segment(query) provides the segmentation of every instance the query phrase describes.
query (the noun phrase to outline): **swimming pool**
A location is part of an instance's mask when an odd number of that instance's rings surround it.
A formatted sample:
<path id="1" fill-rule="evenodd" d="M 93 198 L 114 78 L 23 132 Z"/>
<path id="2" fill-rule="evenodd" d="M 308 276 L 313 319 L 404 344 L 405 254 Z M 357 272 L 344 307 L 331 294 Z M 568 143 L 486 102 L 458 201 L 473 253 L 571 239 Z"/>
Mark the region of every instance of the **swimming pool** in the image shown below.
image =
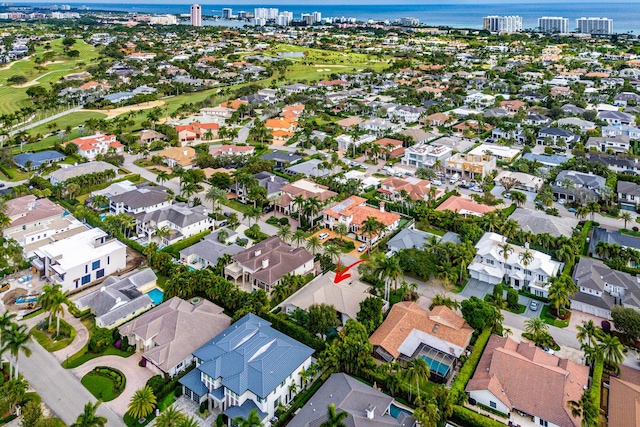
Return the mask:
<path id="1" fill-rule="evenodd" d="M 152 300 L 154 305 L 157 305 L 162 303 L 164 294 L 162 290 L 158 288 L 154 288 L 147 292 L 147 294 Z"/>
<path id="2" fill-rule="evenodd" d="M 102 213 L 98 215 L 100 216 L 99 217 L 101 221 L 104 221 L 107 215 L 103 213 Z"/>
<path id="3" fill-rule="evenodd" d="M 434 360 L 426 356 L 423 355 L 419 357 L 421 357 L 427 362 L 429 366 L 431 371 L 435 372 L 441 376 L 445 378 L 448 372 L 449 372 L 450 368 L 447 364 L 440 362 Z"/>
<path id="4" fill-rule="evenodd" d="M 16 299 L 16 304 L 34 303 L 38 301 L 38 296 L 18 296 Z"/>
<path id="5" fill-rule="evenodd" d="M 389 410 L 390 415 L 394 418 L 398 418 L 399 415 L 403 413 L 410 415 L 412 414 L 408 411 L 395 405 L 396 404 L 391 403 Z"/>

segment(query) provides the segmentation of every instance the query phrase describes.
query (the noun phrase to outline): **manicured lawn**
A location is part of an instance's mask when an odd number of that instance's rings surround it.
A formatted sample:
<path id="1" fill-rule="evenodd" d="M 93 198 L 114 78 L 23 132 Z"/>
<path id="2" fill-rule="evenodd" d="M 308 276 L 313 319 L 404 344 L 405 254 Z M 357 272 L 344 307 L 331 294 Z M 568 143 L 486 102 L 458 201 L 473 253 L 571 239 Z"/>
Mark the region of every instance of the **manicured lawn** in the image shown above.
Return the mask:
<path id="1" fill-rule="evenodd" d="M 549 306 L 545 305 L 542 310 L 540 317 L 548 324 L 560 328 L 564 328 L 568 326 L 570 321 L 570 317 L 565 320 L 559 319 L 551 313 L 551 310 Z"/>
<path id="2" fill-rule="evenodd" d="M 244 213 L 252 206 L 243 204 L 235 200 L 224 200 L 223 199 L 222 204 L 235 210 L 241 213 Z"/>
<path id="3" fill-rule="evenodd" d="M 75 354 L 71 356 L 61 364 L 64 368 L 71 369 L 75 368 L 92 359 L 105 355 L 114 355 L 126 358 L 134 354 L 111 346 L 107 347 L 102 353 L 92 353 L 88 351 L 88 342 L 82 349 Z M 88 330 L 90 335 L 95 327 L 95 321 L 92 317 L 88 319 L 82 320 L 82 322 Z"/>
<path id="4" fill-rule="evenodd" d="M 418 229 L 426 232 L 440 237 L 444 236 L 446 232 L 442 230 L 430 227 L 423 223 L 418 223 L 417 227 Z"/>
<path id="5" fill-rule="evenodd" d="M 81 382 L 86 389 L 95 397 L 105 402 L 111 401 L 118 396 L 113 393 L 114 386 L 114 382 L 110 379 L 106 377 L 89 373 L 84 376 L 81 380 Z"/>
<path id="6" fill-rule="evenodd" d="M 45 331 L 38 330 L 36 326 L 33 327 L 30 332 L 33 337 L 37 340 L 39 344 L 43 346 L 46 350 L 50 352 L 54 352 L 62 349 L 68 346 L 74 339 L 76 335 L 76 331 L 73 327 L 63 320 L 61 318 L 60 322 L 60 326 L 61 330 L 65 329 L 70 331 L 70 336 L 67 338 L 59 340 L 53 340 L 47 332 Z M 55 320 L 53 320 L 55 326 Z"/>

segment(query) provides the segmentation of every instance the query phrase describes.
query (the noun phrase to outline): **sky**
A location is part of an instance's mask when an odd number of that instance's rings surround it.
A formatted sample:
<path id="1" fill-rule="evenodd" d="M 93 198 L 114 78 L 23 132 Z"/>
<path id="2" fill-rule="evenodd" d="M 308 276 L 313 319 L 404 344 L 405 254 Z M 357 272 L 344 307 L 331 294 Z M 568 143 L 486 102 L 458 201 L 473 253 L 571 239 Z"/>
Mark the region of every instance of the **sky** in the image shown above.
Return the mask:
<path id="1" fill-rule="evenodd" d="M 112 2 L 117 4 L 124 3 L 147 4 L 191 4 L 197 2 L 204 5 L 224 5 L 232 3 L 239 5 L 243 4 L 273 6 L 293 5 L 360 5 L 364 6 L 369 5 L 389 5 L 389 0 L 327 0 L 323 1 L 315 0 L 219 0 L 215 1 L 207 0 L 137 0 L 130 2 L 123 0 L 112 0 Z M 512 3 L 515 0 L 485 0 L 481 1 L 475 0 L 395 0 L 394 4 L 409 4 L 413 5 L 426 4 L 489 4 Z M 108 0 L 47 0 L 13 1 L 17 4 L 34 3 L 70 3 L 77 4 L 104 3 Z M 606 3 L 608 0 L 563 0 L 564 3 Z M 556 3 L 556 0 L 522 0 L 521 3 Z M 612 3 L 640 3 L 640 0 L 613 0 Z"/>

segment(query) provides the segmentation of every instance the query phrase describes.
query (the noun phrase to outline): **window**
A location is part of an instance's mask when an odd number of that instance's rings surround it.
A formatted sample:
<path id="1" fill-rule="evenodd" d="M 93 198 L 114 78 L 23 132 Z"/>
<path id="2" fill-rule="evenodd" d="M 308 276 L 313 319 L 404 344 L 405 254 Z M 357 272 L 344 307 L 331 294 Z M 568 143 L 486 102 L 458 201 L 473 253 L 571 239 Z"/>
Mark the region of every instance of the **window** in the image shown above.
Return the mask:
<path id="1" fill-rule="evenodd" d="M 100 260 L 99 260 L 92 262 L 92 271 L 94 271 L 100 268 Z"/>
<path id="2" fill-rule="evenodd" d="M 108 255 L 107 259 L 107 263 L 109 266 L 110 262 L 110 258 Z"/>
<path id="3" fill-rule="evenodd" d="M 496 402 L 490 401 L 490 407 L 496 409 L 497 407 L 497 406 Z"/>
<path id="4" fill-rule="evenodd" d="M 88 265 L 85 265 L 85 273 L 88 273 Z"/>
<path id="5" fill-rule="evenodd" d="M 90 282 L 91 280 L 91 275 L 89 274 L 84 276 L 83 276 L 81 280 L 81 284 L 84 285 Z"/>
<path id="6" fill-rule="evenodd" d="M 541 426 L 548 427 L 548 422 L 542 419 L 539 419 L 539 423 Z"/>
<path id="7" fill-rule="evenodd" d="M 101 269 L 96 272 L 96 279 L 102 278 L 104 275 L 104 269 Z"/>

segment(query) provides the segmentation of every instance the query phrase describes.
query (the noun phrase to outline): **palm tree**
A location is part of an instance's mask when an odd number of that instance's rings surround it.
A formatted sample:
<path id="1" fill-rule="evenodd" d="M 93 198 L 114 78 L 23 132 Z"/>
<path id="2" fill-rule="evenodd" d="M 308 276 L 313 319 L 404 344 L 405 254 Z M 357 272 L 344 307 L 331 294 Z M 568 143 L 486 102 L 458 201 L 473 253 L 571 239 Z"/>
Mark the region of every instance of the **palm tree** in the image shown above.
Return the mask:
<path id="1" fill-rule="evenodd" d="M 553 280 L 548 292 L 548 297 L 555 312 L 558 317 L 560 315 L 561 311 L 565 307 L 570 304 L 568 292 L 566 288 L 562 282 L 557 280 Z"/>
<path id="2" fill-rule="evenodd" d="M 186 417 L 180 422 L 178 427 L 199 427 L 200 423 L 192 416 L 187 416 L 189 417 Z"/>
<path id="3" fill-rule="evenodd" d="M 1 361 L 4 351 L 4 347 L 6 339 L 6 331 L 10 330 L 12 323 L 13 325 L 13 320 L 17 315 L 8 311 L 4 311 L 0 316 L 0 359 Z"/>
<path id="4" fill-rule="evenodd" d="M 618 366 L 624 359 L 623 346 L 616 335 L 603 334 L 600 338 L 600 342 L 598 348 L 602 355 L 605 360 L 609 366 Z"/>
<path id="5" fill-rule="evenodd" d="M 172 230 L 168 226 L 165 226 L 161 227 L 156 227 L 153 234 L 160 240 L 160 243 L 164 243 L 164 240 L 172 235 Z"/>
<path id="6" fill-rule="evenodd" d="M 403 378 L 410 384 L 410 395 L 409 399 L 411 400 L 411 387 L 413 382 L 415 381 L 416 390 L 416 394 L 419 394 L 420 384 L 425 382 L 429 380 L 430 376 L 430 368 L 428 364 L 422 357 L 417 357 L 409 363 L 407 368 L 404 372 Z"/>
<path id="7" fill-rule="evenodd" d="M 136 390 L 128 406 L 127 412 L 135 419 L 141 419 L 146 417 L 152 413 L 156 406 L 157 400 L 151 388 L 146 386 L 137 390 Z"/>
<path id="8" fill-rule="evenodd" d="M 302 243 L 306 241 L 307 237 L 306 233 L 302 230 L 301 229 L 297 229 L 293 234 L 291 238 L 292 242 L 296 243 L 296 247 L 301 247 Z"/>
<path id="9" fill-rule="evenodd" d="M 156 182 L 162 184 L 170 179 L 171 179 L 171 177 L 169 173 L 163 170 L 158 173 L 156 178 Z"/>
<path id="10" fill-rule="evenodd" d="M 308 214 L 309 218 L 310 227 L 313 229 L 315 216 L 321 211 L 322 205 L 318 198 L 312 197 L 307 200 L 304 206 L 304 211 Z"/>
<path id="11" fill-rule="evenodd" d="M 524 250 L 526 251 L 520 253 L 518 257 L 520 261 L 523 265 L 525 270 L 525 286 L 528 286 L 527 281 L 528 266 L 533 262 L 534 258 L 532 252 L 528 249 Z"/>
<path id="12" fill-rule="evenodd" d="M 540 335 L 548 330 L 548 325 L 539 317 L 528 318 L 524 323 L 525 327 L 525 331 L 533 336 L 534 341 L 538 342 L 537 341 Z"/>
<path id="13" fill-rule="evenodd" d="M 217 187 L 212 186 L 205 195 L 205 200 L 210 201 L 212 205 L 213 212 L 216 212 L 217 208 L 216 205 L 227 199 L 227 195 L 226 191 Z"/>
<path id="14" fill-rule="evenodd" d="M 262 211 L 260 208 L 254 207 L 250 207 L 246 209 L 246 210 L 243 214 L 243 219 L 248 219 L 249 225 L 251 225 L 251 221 L 252 219 L 256 221 L 257 224 L 258 220 L 262 217 Z"/>
<path id="15" fill-rule="evenodd" d="M 504 257 L 505 273 L 505 279 L 507 276 L 507 272 L 506 268 L 508 259 L 511 254 L 512 252 L 513 254 L 513 248 L 510 244 L 506 242 L 506 238 L 504 243 L 499 245 L 499 254 Z"/>
<path id="16" fill-rule="evenodd" d="M 3 350 L 9 350 L 11 356 L 10 361 L 10 373 L 13 368 L 14 374 L 14 378 L 18 379 L 19 371 L 19 356 L 21 352 L 28 357 L 31 355 L 30 345 L 31 339 L 27 326 L 23 324 L 12 323 L 10 328 L 6 333 L 6 338 L 4 341 Z"/>
<path id="17" fill-rule="evenodd" d="M 263 425 L 258 413 L 257 409 L 252 409 L 247 418 L 237 417 L 233 419 L 233 423 L 238 427 L 262 427 Z"/>
<path id="18" fill-rule="evenodd" d="M 61 287 L 50 297 L 48 309 L 50 313 L 56 317 L 56 336 L 60 335 L 59 334 L 60 324 L 60 318 L 64 316 L 64 308 L 63 304 L 69 305 L 68 292 L 62 292 Z"/>
<path id="19" fill-rule="evenodd" d="M 575 216 L 579 219 L 585 219 L 589 212 L 588 208 L 583 206 L 581 206 L 576 209 Z"/>
<path id="20" fill-rule="evenodd" d="M 185 419 L 185 415 L 176 409 L 174 404 L 161 413 L 155 420 L 155 425 L 158 427 L 179 427 L 184 420 Z"/>
<path id="21" fill-rule="evenodd" d="M 624 221 L 624 228 L 627 229 L 627 222 L 632 220 L 632 217 L 630 213 L 631 212 L 625 211 L 621 213 L 620 218 L 620 219 Z"/>
<path id="22" fill-rule="evenodd" d="M 322 247 L 322 244 L 320 240 L 317 236 L 311 236 L 307 241 L 307 249 L 309 250 L 315 255 L 318 250 Z"/>
<path id="23" fill-rule="evenodd" d="M 324 247 L 324 254 L 329 256 L 334 263 L 338 261 L 340 259 L 341 251 L 339 247 L 337 245 L 333 244 L 329 244 Z"/>
<path id="24" fill-rule="evenodd" d="M 318 427 L 347 427 L 347 425 L 343 422 L 350 414 L 344 411 L 338 412 L 337 411 L 334 403 L 331 403 L 327 408 L 326 420 L 321 423 Z"/>
<path id="25" fill-rule="evenodd" d="M 291 226 L 289 225 L 284 225 L 280 227 L 279 227 L 277 232 L 276 235 L 285 242 L 286 242 L 290 241 L 293 235 L 293 233 L 291 230 Z"/>
<path id="26" fill-rule="evenodd" d="M 104 206 L 108 206 L 109 202 L 109 198 L 107 196 L 99 194 L 99 195 L 94 196 L 92 200 L 92 206 L 95 210 L 99 210 L 103 208 Z"/>
<path id="27" fill-rule="evenodd" d="M 597 342 L 602 334 L 602 329 L 598 327 L 594 324 L 593 319 L 588 321 L 583 321 L 582 324 L 577 326 L 577 338 L 581 344 L 586 344 L 594 348 L 597 346 Z"/>
<path id="28" fill-rule="evenodd" d="M 571 411 L 573 417 L 577 418 L 581 418 L 581 427 L 597 427 L 599 424 L 600 410 L 595 404 L 591 396 L 591 390 L 585 390 L 582 395 L 580 401 L 568 401 L 567 406 Z"/>
<path id="29" fill-rule="evenodd" d="M 589 211 L 590 216 L 592 221 L 594 220 L 594 216 L 595 214 L 600 212 L 600 205 L 595 201 L 591 201 L 587 203 L 587 208 Z"/>
<path id="30" fill-rule="evenodd" d="M 348 233 L 348 229 L 347 225 L 341 222 L 334 227 L 334 231 L 341 241 L 343 241 L 343 239 Z"/>
<path id="31" fill-rule="evenodd" d="M 361 228 L 362 233 L 368 235 L 369 239 L 368 251 L 369 253 L 373 245 L 373 236 L 378 236 L 386 229 L 385 225 L 373 217 L 367 217 Z"/>
<path id="32" fill-rule="evenodd" d="M 104 417 L 96 415 L 96 412 L 101 403 L 99 399 L 96 403 L 88 402 L 85 404 L 83 413 L 79 415 L 75 423 L 72 424 L 71 427 L 104 427 L 108 420 Z"/>
<path id="33" fill-rule="evenodd" d="M 384 281 L 385 285 L 384 298 L 386 301 L 390 301 L 390 287 L 391 283 L 394 283 L 394 290 L 397 290 L 397 283 L 403 275 L 403 271 L 396 256 L 393 256 L 388 258 L 383 254 L 379 254 L 381 255 L 374 260 L 374 267 L 373 271 L 375 276 Z"/>

